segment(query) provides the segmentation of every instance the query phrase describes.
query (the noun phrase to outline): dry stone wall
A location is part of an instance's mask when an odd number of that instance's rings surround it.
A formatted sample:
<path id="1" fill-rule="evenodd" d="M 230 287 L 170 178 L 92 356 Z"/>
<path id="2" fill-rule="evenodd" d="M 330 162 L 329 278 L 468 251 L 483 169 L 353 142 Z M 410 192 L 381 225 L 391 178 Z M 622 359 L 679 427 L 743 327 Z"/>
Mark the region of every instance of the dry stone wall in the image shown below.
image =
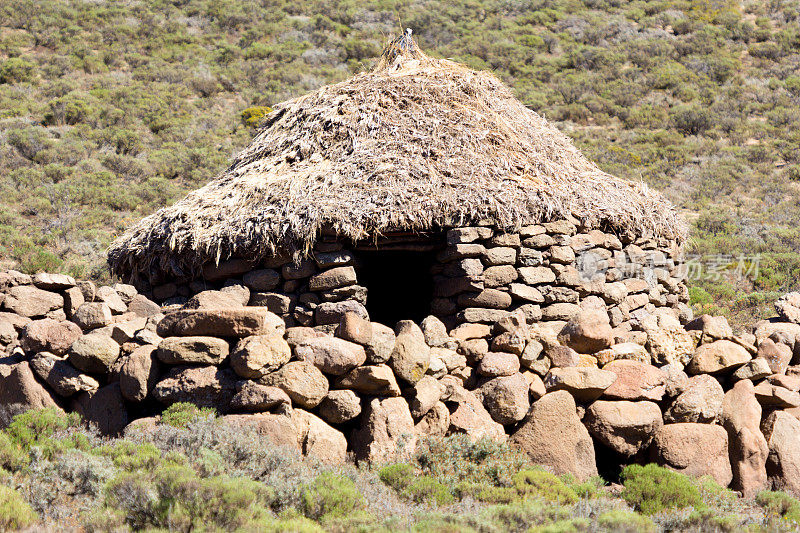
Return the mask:
<path id="1" fill-rule="evenodd" d="M 106 434 L 121 433 L 129 427 L 148 428 L 163 408 L 178 401 L 216 408 L 225 423 L 252 428 L 265 438 L 327 461 L 358 460 L 381 461 L 412 451 L 420 438 L 458 434 L 511 442 L 550 470 L 583 478 L 630 463 L 652 461 L 692 475 L 707 475 L 748 495 L 768 487 L 796 489 L 800 458 L 796 452 L 800 429 L 800 326 L 787 309 L 800 295 L 789 295 L 777 304 L 782 317 L 758 323 L 751 332 L 735 334 L 723 317 L 700 316 L 682 326 L 674 308 L 658 308 L 631 319 L 633 340 L 619 342 L 606 309 L 581 303 L 566 321 L 536 321 L 521 307 L 491 323 L 465 322 L 450 328 L 433 314 L 419 323 L 400 321 L 394 328 L 371 321 L 362 311 L 341 310 L 334 321 L 313 327 L 298 325 L 253 302 L 253 291 L 244 282 L 198 293 L 183 303 L 160 306 L 123 283 L 103 288 L 62 275 L 39 274 L 30 276 L 11 271 L 0 273 L 0 415 L 6 418 L 21 410 L 47 406 L 76 411 Z"/>
<path id="2" fill-rule="evenodd" d="M 641 238 L 635 240 L 581 227 L 577 220 L 560 220 L 548 223 L 523 227 L 517 233 L 503 233 L 488 226 L 453 228 L 444 233 L 446 242 L 438 253 L 432 271 L 434 291 L 430 298 L 430 312 L 451 328 L 462 323 L 492 324 L 514 311 L 521 310 L 529 321 L 549 321 L 555 330 L 587 306 L 604 308 L 617 338 L 636 341 L 635 324 L 658 308 L 671 308 L 684 323 L 691 318 L 680 248 L 677 242 Z M 203 291 L 244 284 L 250 291 L 249 305 L 264 306 L 284 319 L 288 326 L 336 325 L 345 310 L 367 315 L 368 288 L 359 284 L 356 254 L 333 237 L 323 235 L 309 258 L 294 261 L 287 257 L 273 257 L 256 265 L 243 259 L 233 259 L 217 265 L 206 265 L 201 279 L 183 283 L 171 283 L 155 287 L 147 294 L 155 301 L 169 305 L 205 298 Z"/>

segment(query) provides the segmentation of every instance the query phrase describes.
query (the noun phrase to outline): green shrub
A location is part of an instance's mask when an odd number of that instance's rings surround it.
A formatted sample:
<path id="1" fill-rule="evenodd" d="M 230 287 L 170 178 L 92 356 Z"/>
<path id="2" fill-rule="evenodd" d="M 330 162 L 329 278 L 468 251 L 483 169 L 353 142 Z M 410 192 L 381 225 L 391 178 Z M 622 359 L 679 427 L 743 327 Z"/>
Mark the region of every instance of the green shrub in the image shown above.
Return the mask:
<path id="1" fill-rule="evenodd" d="M 55 432 L 79 425 L 81 417 L 76 413 L 67 414 L 55 407 L 43 408 L 45 409 L 30 410 L 16 416 L 5 431 L 13 443 L 26 452 L 33 446 L 41 443 L 53 436 Z"/>
<path id="2" fill-rule="evenodd" d="M 690 507 L 701 508 L 704 504 L 699 490 L 689 477 L 654 464 L 642 465 L 631 465 L 624 468 L 621 474 L 624 488 L 621 494 L 622 498 L 637 510 L 645 514 L 650 515 L 669 509 L 677 509 Z"/>
<path id="3" fill-rule="evenodd" d="M 521 471 L 511 477 L 513 486 L 521 496 L 539 498 L 549 502 L 566 505 L 574 503 L 578 501 L 578 495 L 571 489 L 560 479 L 556 476 L 543 470 L 535 470 L 531 469 Z"/>
<path id="4" fill-rule="evenodd" d="M 354 483 L 351 479 L 344 476 L 331 473 L 320 474 L 311 484 L 302 489 L 302 505 L 305 515 L 313 519 L 318 520 L 324 517 L 342 517 L 364 508 L 365 504 L 364 498 L 358 491 Z"/>
<path id="5" fill-rule="evenodd" d="M 756 501 L 768 514 L 781 519 L 793 522 L 800 527 L 800 501 L 784 492 L 778 491 L 763 491 L 756 496 Z"/>
<path id="6" fill-rule="evenodd" d="M 22 450 L 21 446 L 16 443 L 4 432 L 0 432 L 0 467 L 13 471 L 16 471 L 28 463 L 29 459 L 28 455 Z"/>
<path id="7" fill-rule="evenodd" d="M 687 135 L 698 135 L 704 133 L 711 128 L 714 123 L 715 118 L 709 109 L 696 104 L 678 106 L 672 109 L 669 114 L 673 125 L 677 130 Z"/>
<path id="8" fill-rule="evenodd" d="M 439 505 L 451 503 L 454 499 L 452 491 L 445 485 L 441 483 L 431 476 L 416 474 L 413 466 L 405 463 L 400 463 L 384 467 L 378 472 L 379 477 L 383 482 L 399 492 L 402 497 L 418 503 L 429 503 Z"/>
<path id="9" fill-rule="evenodd" d="M 635 513 L 622 510 L 612 510 L 601 514 L 597 519 L 597 525 L 601 528 L 610 532 L 621 533 L 653 533 L 658 530 L 656 524 L 648 518 Z"/>
<path id="10" fill-rule="evenodd" d="M 28 527 L 38 520 L 38 516 L 31 507 L 15 489 L 6 486 L 0 485 L 0 530 L 7 531 L 24 529 Z"/>
<path id="11" fill-rule="evenodd" d="M 35 64 L 22 58 L 16 57 L 4 60 L 0 66 L 0 83 L 13 83 L 30 81 L 33 78 L 36 66 Z"/>
<path id="12" fill-rule="evenodd" d="M 178 402 L 171 405 L 162 412 L 160 422 L 169 425 L 180 428 L 185 428 L 191 423 L 200 418 L 212 417 L 216 416 L 215 409 L 206 407 L 200 408 L 191 403 L 185 402 Z"/>

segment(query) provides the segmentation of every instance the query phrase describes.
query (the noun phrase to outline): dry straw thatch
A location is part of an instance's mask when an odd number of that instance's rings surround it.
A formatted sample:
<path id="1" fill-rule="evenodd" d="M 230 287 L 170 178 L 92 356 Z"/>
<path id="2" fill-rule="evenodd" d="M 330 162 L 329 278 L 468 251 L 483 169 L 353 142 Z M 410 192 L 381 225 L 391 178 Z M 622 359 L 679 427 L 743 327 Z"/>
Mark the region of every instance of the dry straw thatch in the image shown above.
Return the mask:
<path id="1" fill-rule="evenodd" d="M 567 136 L 517 100 L 506 86 L 490 73 L 473 71 L 451 61 L 426 57 L 406 34 L 389 45 L 374 70 L 277 105 L 254 140 L 218 178 L 173 205 L 141 220 L 111 245 L 108 261 L 114 272 L 126 279 L 193 275 L 203 263 L 235 256 L 256 259 L 274 254 L 276 249 L 307 253 L 323 227 L 352 240 L 371 238 L 389 231 L 418 231 L 467 225 L 483 220 L 507 230 L 572 214 L 589 226 L 683 240 L 686 226 L 669 201 L 640 183 L 627 182 L 603 172 L 575 148 Z"/>

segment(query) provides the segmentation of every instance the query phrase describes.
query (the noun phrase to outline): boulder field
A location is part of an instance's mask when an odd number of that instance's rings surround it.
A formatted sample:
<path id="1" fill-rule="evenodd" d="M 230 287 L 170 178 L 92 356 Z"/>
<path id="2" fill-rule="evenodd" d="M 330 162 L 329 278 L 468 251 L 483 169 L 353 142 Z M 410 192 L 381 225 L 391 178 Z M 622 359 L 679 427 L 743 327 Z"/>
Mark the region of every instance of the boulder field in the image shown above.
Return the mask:
<path id="1" fill-rule="evenodd" d="M 60 274 L 30 275 L 0 271 L 0 402 L 6 415 L 42 406 L 76 411 L 106 434 L 121 434 L 129 426 L 146 426 L 168 405 L 183 401 L 216 409 L 221 423 L 252 428 L 265 438 L 325 461 L 385 461 L 413 451 L 419 439 L 461 433 L 510 443 L 555 473 L 571 473 L 581 480 L 622 464 L 654 462 L 691 475 L 706 475 L 749 496 L 765 488 L 799 490 L 800 442 L 800 295 L 788 295 L 777 302 L 778 317 L 757 323 L 750 331 L 734 333 L 724 317 L 700 316 L 690 321 L 665 308 L 635 318 L 630 336 L 615 338 L 606 311 L 588 302 L 567 322 L 531 323 L 523 312 L 511 313 L 493 324 L 465 323 L 450 330 L 432 315 L 417 323 L 403 320 L 392 326 L 369 321 L 365 308 L 345 309 L 322 327 L 291 326 L 264 306 L 250 305 L 249 288 L 244 282 L 201 293 L 182 305 L 159 306 L 126 284 L 101 287 Z"/>

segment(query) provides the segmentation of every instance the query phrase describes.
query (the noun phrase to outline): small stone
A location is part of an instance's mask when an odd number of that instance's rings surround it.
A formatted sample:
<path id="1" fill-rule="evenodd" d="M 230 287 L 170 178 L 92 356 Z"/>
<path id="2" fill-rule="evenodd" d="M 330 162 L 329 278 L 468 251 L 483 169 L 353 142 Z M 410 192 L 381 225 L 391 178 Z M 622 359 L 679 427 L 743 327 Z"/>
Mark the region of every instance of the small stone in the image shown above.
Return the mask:
<path id="1" fill-rule="evenodd" d="M 294 309 L 297 301 L 297 297 L 276 293 L 253 293 L 248 303 L 250 306 L 261 306 L 266 307 L 268 311 L 277 315 L 283 315 L 291 313 Z"/>
<path id="2" fill-rule="evenodd" d="M 463 293 L 459 295 L 457 301 L 459 306 L 466 307 L 480 307 L 492 309 L 505 309 L 512 305 L 512 298 L 510 294 L 496 289 L 486 289 L 478 293 Z"/>
<path id="3" fill-rule="evenodd" d="M 314 312 L 315 320 L 318 325 L 339 324 L 343 316 L 347 313 L 351 312 L 357 314 L 366 320 L 369 320 L 369 316 L 365 306 L 358 302 L 351 300 L 346 300 L 339 302 L 325 302 L 318 305 Z"/>
<path id="4" fill-rule="evenodd" d="M 448 336 L 446 327 L 440 319 L 433 315 L 429 315 L 421 322 L 420 326 L 427 345 L 431 347 L 440 347 L 454 340 Z"/>
<path id="5" fill-rule="evenodd" d="M 83 392 L 72 402 L 72 409 L 79 414 L 84 422 L 97 428 L 101 435 L 112 436 L 119 435 L 128 423 L 129 418 L 118 383 L 112 383 L 101 388 L 93 393 Z"/>
<path id="6" fill-rule="evenodd" d="M 120 314 L 127 311 L 127 306 L 117 292 L 113 288 L 106 286 L 98 288 L 95 297 L 96 301 L 100 301 L 106 303 L 113 314 Z"/>
<path id="7" fill-rule="evenodd" d="M 508 285 L 517 279 L 519 275 L 517 270 L 511 265 L 501 265 L 497 266 L 492 266 L 486 269 L 483 273 L 483 280 L 486 288 L 495 288 Z"/>
<path id="8" fill-rule="evenodd" d="M 754 381 L 762 379 L 772 374 L 772 370 L 769 365 L 766 359 L 762 358 L 755 358 L 739 368 L 733 373 L 733 377 L 738 380 L 747 379 Z"/>
<path id="9" fill-rule="evenodd" d="M 371 325 L 372 335 L 369 342 L 364 345 L 365 351 L 367 355 L 367 361 L 372 364 L 376 364 L 385 363 L 391 357 L 395 347 L 396 339 L 396 335 L 392 329 L 382 324 L 373 322 Z"/>
<path id="10" fill-rule="evenodd" d="M 778 408 L 779 409 L 792 408 L 800 406 L 800 394 L 764 381 L 755 386 L 754 390 L 757 400 L 762 406 Z"/>
<path id="11" fill-rule="evenodd" d="M 326 268 L 348 266 L 354 261 L 354 257 L 349 251 L 343 250 L 335 250 L 337 251 L 321 252 L 315 254 L 314 258 L 317 264 L 321 268 Z"/>
<path id="12" fill-rule="evenodd" d="M 444 391 L 443 387 L 438 380 L 430 376 L 424 376 L 410 391 L 408 396 L 410 411 L 414 419 L 420 419 L 439 401 Z"/>
<path id="13" fill-rule="evenodd" d="M 451 330 L 450 335 L 453 338 L 460 341 L 471 339 L 487 338 L 491 333 L 491 327 L 484 324 L 468 323 L 464 323 Z"/>
<path id="14" fill-rule="evenodd" d="M 142 295 L 138 294 L 133 297 L 128 305 L 128 311 L 134 313 L 140 317 L 148 317 L 158 315 L 161 311 L 160 306 Z"/>
<path id="15" fill-rule="evenodd" d="M 33 276 L 32 281 L 34 286 L 40 289 L 54 291 L 61 291 L 75 287 L 75 279 L 69 276 L 61 274 L 37 273 Z"/>
<path id="16" fill-rule="evenodd" d="M 364 406 L 359 427 L 353 432 L 351 441 L 356 458 L 373 463 L 381 463 L 392 460 L 399 455 L 410 454 L 416 449 L 417 437 L 413 420 L 410 413 L 408 405 L 403 398 L 373 398 Z"/>
<path id="17" fill-rule="evenodd" d="M 540 267 L 519 267 L 518 272 L 519 276 L 524 284 L 529 285 L 535 285 L 547 283 L 552 283 L 556 281 L 556 276 L 550 268 L 542 266 Z"/>
<path id="18" fill-rule="evenodd" d="M 343 266 L 326 270 L 311 277 L 309 281 L 309 289 L 313 291 L 325 291 L 356 284 L 357 280 L 355 269 L 351 266 Z"/>
<path id="19" fill-rule="evenodd" d="M 589 309 L 581 312 L 571 318 L 557 338 L 561 343 L 570 347 L 583 354 L 593 354 L 611 346 L 613 342 L 612 329 L 605 311 Z"/>
<path id="20" fill-rule="evenodd" d="M 512 265 L 516 262 L 517 252 L 515 248 L 509 247 L 494 247 L 487 250 L 484 256 L 486 263 L 491 266 L 504 265 Z"/>
<path id="21" fill-rule="evenodd" d="M 578 305 L 570 303 L 555 303 L 542 308 L 542 317 L 544 320 L 557 321 L 569 321 L 574 317 L 581 313 L 581 309 Z"/>
<path id="22" fill-rule="evenodd" d="M 785 373 L 793 357 L 793 352 L 791 348 L 783 343 L 779 344 L 768 338 L 761 341 L 758 346 L 757 357 L 766 361 L 771 369 L 771 373 L 776 374 L 781 374 Z"/>
<path id="23" fill-rule="evenodd" d="M 430 349 L 425 342 L 424 335 L 419 327 L 411 321 L 403 320 L 398 323 L 395 329 L 396 335 L 395 345 L 389 363 L 392 369 L 397 376 L 412 385 L 419 381 L 425 374 L 430 364 Z"/>
<path id="24" fill-rule="evenodd" d="M 251 262 L 241 258 L 234 258 L 218 263 L 220 264 L 210 263 L 203 264 L 202 272 L 203 278 L 209 281 L 217 281 L 225 279 L 238 277 L 252 270 L 254 265 Z"/>
<path id="25" fill-rule="evenodd" d="M 206 309 L 210 310 L 225 309 L 239 309 L 245 306 L 237 296 L 228 292 L 224 292 L 215 290 L 206 290 L 195 295 L 190 298 L 183 307 L 185 309 Z"/>
<path id="26" fill-rule="evenodd" d="M 554 346 L 545 346 L 545 354 L 551 362 L 551 366 L 561 368 L 578 366 L 580 360 L 580 356 L 574 349 L 564 346 L 556 345 Z"/>
<path id="27" fill-rule="evenodd" d="M 600 365 L 604 365 L 612 361 L 619 360 L 631 360 L 647 364 L 649 364 L 651 359 L 650 356 L 641 344 L 628 342 L 611 345 L 608 349 L 601 350 L 594 354 Z"/>

